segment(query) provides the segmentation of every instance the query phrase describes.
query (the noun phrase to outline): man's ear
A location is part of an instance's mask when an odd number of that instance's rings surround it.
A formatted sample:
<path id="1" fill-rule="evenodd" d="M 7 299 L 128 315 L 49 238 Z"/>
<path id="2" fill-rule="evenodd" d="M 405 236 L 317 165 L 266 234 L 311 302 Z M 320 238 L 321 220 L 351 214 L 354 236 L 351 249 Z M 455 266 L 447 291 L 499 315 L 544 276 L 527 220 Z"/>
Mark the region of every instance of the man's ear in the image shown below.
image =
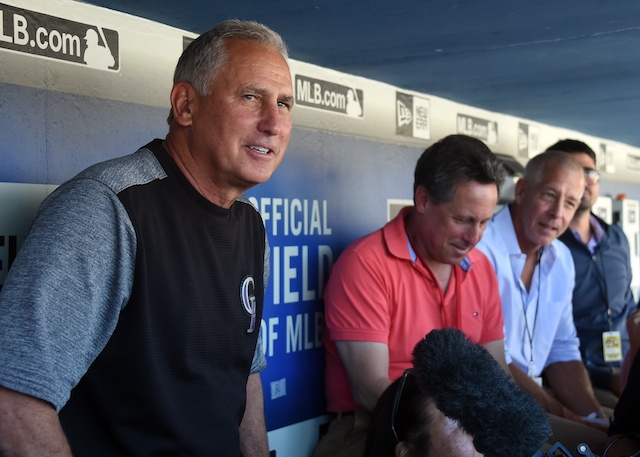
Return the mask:
<path id="1" fill-rule="evenodd" d="M 525 190 L 526 184 L 524 179 L 520 178 L 516 183 L 514 193 L 514 199 L 518 205 L 520 205 L 522 201 Z"/>
<path id="2" fill-rule="evenodd" d="M 192 85 L 185 81 L 178 81 L 173 87 L 170 94 L 171 107 L 174 121 L 180 125 L 185 126 L 191 125 L 193 118 L 194 110 L 196 109 L 198 100 L 198 94 Z"/>
<path id="3" fill-rule="evenodd" d="M 399 441 L 395 446 L 394 450 L 395 452 L 395 457 L 413 457 L 415 453 L 414 447 L 412 444 L 405 441 Z"/>
<path id="4" fill-rule="evenodd" d="M 414 193 L 414 202 L 416 209 L 418 213 L 423 214 L 426 210 L 426 206 L 431 202 L 430 197 L 425 187 L 421 185 L 418 185 Z"/>

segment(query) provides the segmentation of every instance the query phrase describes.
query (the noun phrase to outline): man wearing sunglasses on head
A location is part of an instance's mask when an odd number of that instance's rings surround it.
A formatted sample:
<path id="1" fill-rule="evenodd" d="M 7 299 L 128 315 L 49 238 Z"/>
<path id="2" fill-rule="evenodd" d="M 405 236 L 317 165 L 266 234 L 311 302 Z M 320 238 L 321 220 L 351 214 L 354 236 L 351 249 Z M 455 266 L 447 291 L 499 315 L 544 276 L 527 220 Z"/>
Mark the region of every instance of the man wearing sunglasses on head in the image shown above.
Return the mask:
<path id="1" fill-rule="evenodd" d="M 536 401 L 522 389 L 516 385 L 495 359 L 482 346 L 472 342 L 459 329 L 447 328 L 432 331 L 417 343 L 413 351 L 412 368 L 405 370 L 404 374 L 384 391 L 375 407 L 367 437 L 364 457 L 532 457 L 551 434 L 548 418 Z"/>
<path id="2" fill-rule="evenodd" d="M 573 293 L 573 316 L 580 342 L 582 357 L 600 401 L 603 405 L 613 408 L 620 393 L 620 366 L 624 353 L 628 350 L 627 319 L 636 308 L 630 286 L 632 278 L 629 243 L 621 228 L 615 224 L 609 225 L 591 211 L 598 197 L 600 173 L 596 168 L 596 155 L 588 145 L 581 141 L 566 139 L 558 142 L 548 149 L 569 152 L 582 166 L 585 172 L 585 189 L 578 208 L 569 226 L 559 239 L 570 248 L 576 269 L 575 286 Z M 608 346 L 605 352 L 603 342 Z"/>

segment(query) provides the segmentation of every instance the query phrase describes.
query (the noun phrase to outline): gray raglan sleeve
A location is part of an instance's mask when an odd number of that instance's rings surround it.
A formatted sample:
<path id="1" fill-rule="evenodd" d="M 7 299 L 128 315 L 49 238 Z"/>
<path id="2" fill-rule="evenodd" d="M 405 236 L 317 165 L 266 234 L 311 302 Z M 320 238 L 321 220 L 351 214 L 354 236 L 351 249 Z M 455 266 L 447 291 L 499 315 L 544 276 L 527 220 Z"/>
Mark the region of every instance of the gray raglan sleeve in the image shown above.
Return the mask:
<path id="1" fill-rule="evenodd" d="M 76 179 L 61 186 L 45 200 L 6 279 L 0 295 L 0 385 L 50 402 L 59 411 L 67 401 L 71 391 L 106 344 L 116 325 L 120 312 L 128 301 L 133 281 L 136 246 L 135 233 L 127 213 L 115 193 L 101 182 L 91 179 Z"/>

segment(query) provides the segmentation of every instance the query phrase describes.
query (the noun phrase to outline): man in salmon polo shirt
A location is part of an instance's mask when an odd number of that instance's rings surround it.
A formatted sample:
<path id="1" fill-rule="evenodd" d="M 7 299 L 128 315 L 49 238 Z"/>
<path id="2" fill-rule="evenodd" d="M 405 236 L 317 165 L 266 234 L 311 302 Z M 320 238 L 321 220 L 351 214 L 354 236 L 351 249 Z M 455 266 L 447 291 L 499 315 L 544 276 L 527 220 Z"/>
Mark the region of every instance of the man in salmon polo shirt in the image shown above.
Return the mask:
<path id="1" fill-rule="evenodd" d="M 382 228 L 352 243 L 337 260 L 325 290 L 326 331 L 324 337 L 326 352 L 326 368 L 325 385 L 328 411 L 333 415 L 328 431 L 321 439 L 315 453 L 316 457 L 362 456 L 370 414 L 383 391 L 410 366 L 413 347 L 431 330 L 447 327 L 459 328 L 473 341 L 484 346 L 506 370 L 502 314 L 495 273 L 487 258 L 475 248 L 494 211 L 505 172 L 501 162 L 481 141 L 462 135 L 451 135 L 434 144 L 424 151 L 416 165 L 414 187 L 414 206 L 405 208 Z"/>

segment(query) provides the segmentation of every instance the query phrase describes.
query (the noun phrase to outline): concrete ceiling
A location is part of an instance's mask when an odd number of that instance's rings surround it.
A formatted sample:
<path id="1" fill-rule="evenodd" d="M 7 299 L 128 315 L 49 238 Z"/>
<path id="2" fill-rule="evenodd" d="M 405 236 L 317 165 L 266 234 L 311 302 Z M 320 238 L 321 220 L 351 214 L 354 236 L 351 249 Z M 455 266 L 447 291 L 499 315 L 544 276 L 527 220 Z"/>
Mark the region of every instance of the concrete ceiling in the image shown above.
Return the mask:
<path id="1" fill-rule="evenodd" d="M 93 4 L 128 13 L 200 34 L 220 21 L 232 17 L 263 22 L 279 32 L 288 43 L 291 58 L 490 110 L 567 128 L 640 147 L 640 2 L 625 0 L 615 2 L 600 0 L 540 0 L 536 1 L 492 0 L 399 0 L 395 1 L 323 0 L 238 0 L 232 1 L 192 0 L 88 0 Z"/>

